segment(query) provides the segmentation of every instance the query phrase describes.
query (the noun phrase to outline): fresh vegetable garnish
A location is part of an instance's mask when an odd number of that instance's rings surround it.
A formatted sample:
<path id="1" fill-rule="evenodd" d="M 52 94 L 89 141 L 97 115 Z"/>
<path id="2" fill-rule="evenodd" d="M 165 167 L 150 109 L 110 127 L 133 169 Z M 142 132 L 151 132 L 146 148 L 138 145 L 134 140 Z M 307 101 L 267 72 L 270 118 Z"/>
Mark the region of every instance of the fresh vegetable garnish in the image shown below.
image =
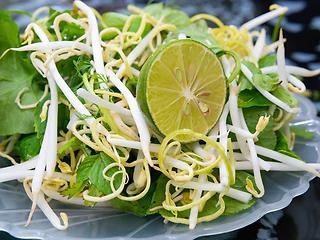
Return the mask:
<path id="1" fill-rule="evenodd" d="M 22 178 L 25 191 L 33 203 L 26 225 L 28 225 L 37 206 L 43 211 L 54 226 L 62 230 L 68 228 L 68 217 L 61 212 L 62 223 L 51 208 L 46 197 L 69 203 L 88 206 L 107 205 L 143 216 L 159 213 L 168 221 L 187 224 L 191 230 L 200 222 L 212 220 L 224 214 L 229 215 L 251 207 L 265 192 L 262 171 L 308 171 L 319 177 L 319 164 L 307 164 L 293 152 L 295 134 L 309 138 L 313 136 L 306 128 L 290 127 L 290 123 L 301 110 L 295 97 L 289 92 L 302 93 L 306 87 L 296 76 L 308 77 L 319 74 L 320 70 L 311 71 L 298 67 L 286 65 L 284 53 L 284 35 L 276 26 L 273 36 L 280 38 L 267 45 L 265 30 L 251 31 L 256 27 L 276 17 L 282 17 L 288 9 L 277 5 L 271 6 L 270 11 L 240 26 L 227 26 L 214 16 L 200 14 L 190 18 L 179 9 L 165 6 L 161 3 L 151 4 L 142 9 L 128 5 L 129 15 L 110 12 L 100 14 L 81 1 L 76 0 L 73 9 L 61 12 L 48 8 L 41 8 L 32 15 L 31 22 L 26 28 L 24 33 L 19 37 L 19 28 L 11 19 L 8 11 L 0 11 L 0 21 L 2 29 L 0 33 L 0 101 L 2 112 L 0 119 L 0 135 L 4 137 L 0 147 L 0 154 L 14 165 L 0 169 L 0 182 Z M 48 17 L 38 18 L 38 14 L 48 10 Z M 206 21 L 212 21 L 217 27 L 209 28 Z"/>
<path id="2" fill-rule="evenodd" d="M 221 63 L 215 53 L 205 46 L 200 43 L 193 40 L 185 39 L 181 40 L 172 41 L 162 47 L 159 47 L 143 66 L 139 75 L 139 80 L 137 84 L 137 100 L 141 109 L 149 120 L 149 124 L 158 133 L 165 136 L 178 129 L 191 129 L 199 133 L 207 134 L 217 122 L 221 114 L 226 98 L 226 80 Z M 198 139 L 182 135 L 176 139 L 182 142 L 190 142 Z"/>

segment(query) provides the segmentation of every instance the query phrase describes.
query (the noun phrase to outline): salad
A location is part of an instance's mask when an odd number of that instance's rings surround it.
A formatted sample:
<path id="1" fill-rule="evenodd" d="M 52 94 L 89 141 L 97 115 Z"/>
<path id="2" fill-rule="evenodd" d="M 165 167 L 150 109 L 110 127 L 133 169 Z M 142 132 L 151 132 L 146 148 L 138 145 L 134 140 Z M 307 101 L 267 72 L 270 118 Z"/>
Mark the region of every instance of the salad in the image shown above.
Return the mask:
<path id="1" fill-rule="evenodd" d="M 3 138 L 0 150 L 1 161 L 10 161 L 13 165 L 0 169 L 0 182 L 21 179 L 26 193 L 33 203 L 26 224 L 31 221 L 34 210 L 40 208 L 54 227 L 63 230 L 68 228 L 68 216 L 62 212 L 59 218 L 50 206 L 50 199 L 89 207 L 100 206 L 110 206 L 142 216 L 160 214 L 164 220 L 188 225 L 193 230 L 197 223 L 214 220 L 222 215 L 230 215 L 251 207 L 264 193 L 263 175 L 265 171 L 307 171 L 319 177 L 317 166 L 306 163 L 293 152 L 295 135 L 312 138 L 312 133 L 303 128 L 290 128 L 290 123 L 301 110 L 294 95 L 305 92 L 305 86 L 299 78 L 317 75 L 320 71 L 285 65 L 285 38 L 280 27 L 282 17 L 289 9 L 276 5 L 270 6 L 270 11 L 238 27 L 225 25 L 216 17 L 203 13 L 189 18 L 182 10 L 159 3 L 149 4 L 142 9 L 129 5 L 127 15 L 114 12 L 99 13 L 81 1 L 76 0 L 73 9 L 62 12 L 46 7 L 41 8 L 31 15 L 31 20 L 23 34 L 19 35 L 19 28 L 12 20 L 8 11 L 0 11 L 1 30 L 0 37 L 0 62 L 1 106 L 3 113 L 0 117 L 0 134 Z M 256 30 L 260 25 L 274 18 L 280 19 L 273 33 L 273 42 L 268 44 L 265 29 Z"/>

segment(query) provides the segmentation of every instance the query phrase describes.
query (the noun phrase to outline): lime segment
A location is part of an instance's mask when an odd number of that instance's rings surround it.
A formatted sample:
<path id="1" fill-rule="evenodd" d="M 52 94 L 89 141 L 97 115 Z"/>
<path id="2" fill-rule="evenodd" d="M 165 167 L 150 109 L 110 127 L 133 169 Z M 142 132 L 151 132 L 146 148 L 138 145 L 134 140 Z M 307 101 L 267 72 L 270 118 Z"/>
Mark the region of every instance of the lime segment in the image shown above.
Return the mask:
<path id="1" fill-rule="evenodd" d="M 221 64 L 215 53 L 202 44 L 196 41 L 188 39 L 172 41 L 156 51 L 148 60 L 143 67 L 140 73 L 137 89 L 137 99 L 140 107 L 147 118 L 151 127 L 161 135 L 165 136 L 175 130 L 182 129 L 190 129 L 196 132 L 206 134 L 215 125 L 219 118 L 225 102 L 226 94 L 226 81 Z M 178 135 L 177 140 L 184 142 L 190 142 L 196 140 L 189 136 L 185 135 Z"/>

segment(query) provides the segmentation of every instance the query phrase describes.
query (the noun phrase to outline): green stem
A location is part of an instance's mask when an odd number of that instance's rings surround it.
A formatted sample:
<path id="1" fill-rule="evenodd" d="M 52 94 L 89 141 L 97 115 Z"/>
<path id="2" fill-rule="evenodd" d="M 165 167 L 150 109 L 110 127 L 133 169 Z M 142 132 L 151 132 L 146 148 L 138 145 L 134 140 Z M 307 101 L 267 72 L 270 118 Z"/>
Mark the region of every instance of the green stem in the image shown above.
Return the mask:
<path id="1" fill-rule="evenodd" d="M 88 78 L 88 73 L 87 72 L 83 74 L 83 82 L 88 91 L 89 92 L 95 95 L 95 94 L 89 83 Z"/>
<path id="2" fill-rule="evenodd" d="M 9 10 L 5 12 L 10 13 L 15 13 L 27 15 L 27 16 L 32 17 L 32 15 L 24 11 L 16 10 Z"/>
<path id="3" fill-rule="evenodd" d="M 120 131 L 118 127 L 117 127 L 109 113 L 109 112 L 106 108 L 100 107 L 99 107 L 101 112 L 102 112 L 103 115 L 106 119 L 108 124 L 112 130 L 113 131 L 117 134 L 123 137 L 127 140 L 132 140 L 132 139 Z"/>
<path id="4" fill-rule="evenodd" d="M 274 28 L 272 38 L 272 42 L 276 42 L 278 39 L 279 31 L 281 22 L 284 15 L 283 13 L 282 15 L 280 15 L 276 26 Z"/>
<path id="5" fill-rule="evenodd" d="M 229 55 L 234 58 L 235 64 L 235 68 L 233 72 L 229 78 L 227 80 L 227 86 L 229 86 L 229 85 L 236 77 L 239 73 L 241 69 L 241 62 L 238 56 L 238 55 L 233 52 L 228 50 L 224 50 L 223 52 L 223 56 L 225 54 Z"/>

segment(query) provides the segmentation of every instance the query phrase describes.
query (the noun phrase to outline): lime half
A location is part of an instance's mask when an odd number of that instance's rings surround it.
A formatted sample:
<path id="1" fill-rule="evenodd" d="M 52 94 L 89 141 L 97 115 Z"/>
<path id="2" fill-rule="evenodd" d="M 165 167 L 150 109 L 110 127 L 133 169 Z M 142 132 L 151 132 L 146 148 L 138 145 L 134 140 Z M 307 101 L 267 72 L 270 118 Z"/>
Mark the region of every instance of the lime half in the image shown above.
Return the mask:
<path id="1" fill-rule="evenodd" d="M 150 127 L 164 137 L 175 130 L 184 129 L 190 129 L 198 133 L 207 134 L 217 122 L 221 114 L 226 98 L 226 81 L 222 66 L 216 54 L 204 45 L 196 41 L 189 39 L 183 39 L 170 42 L 159 49 L 150 57 L 141 70 L 137 86 L 137 100 L 140 108 L 146 117 Z M 194 137 L 182 134 L 175 138 L 182 142 L 188 142 L 195 141 Z"/>

